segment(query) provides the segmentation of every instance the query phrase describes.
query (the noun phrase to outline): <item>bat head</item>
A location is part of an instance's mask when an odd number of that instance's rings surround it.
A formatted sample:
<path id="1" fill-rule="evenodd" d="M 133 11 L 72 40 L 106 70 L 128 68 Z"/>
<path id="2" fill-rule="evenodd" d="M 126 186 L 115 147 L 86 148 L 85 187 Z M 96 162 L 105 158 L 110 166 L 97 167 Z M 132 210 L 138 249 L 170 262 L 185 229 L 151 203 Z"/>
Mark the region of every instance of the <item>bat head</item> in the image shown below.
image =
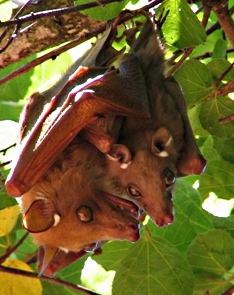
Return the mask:
<path id="1" fill-rule="evenodd" d="M 125 201 L 120 204 L 116 201 L 116 197 L 103 192 L 102 187 L 103 168 L 102 163 L 98 157 L 104 158 L 104 156 L 92 146 L 83 144 L 84 145 L 69 147 L 48 172 L 44 179 L 35 185 L 26 193 L 21 197 L 22 203 L 22 208 L 24 213 L 23 220 L 23 225 L 31 234 L 35 243 L 44 247 L 44 253 L 42 267 L 43 272 L 56 254 L 62 249 L 67 252 L 81 253 L 83 251 L 88 252 L 94 250 L 97 243 L 112 240 L 128 240 L 134 242 L 138 240 L 139 236 L 139 224 L 137 220 L 138 216 L 138 207 L 131 202 Z M 90 161 L 86 160 L 90 157 Z"/>
<path id="2" fill-rule="evenodd" d="M 115 194 L 129 199 L 142 209 L 148 213 L 152 219 L 159 227 L 173 222 L 173 210 L 172 195 L 177 173 L 176 164 L 177 154 L 174 147 L 174 141 L 169 131 L 166 127 L 160 127 L 155 130 L 151 128 L 138 129 L 133 132 L 129 132 L 128 136 L 123 140 L 125 144 L 117 144 L 113 146 L 108 155 L 108 173 L 113 179 L 113 183 L 111 191 L 115 190 Z"/>

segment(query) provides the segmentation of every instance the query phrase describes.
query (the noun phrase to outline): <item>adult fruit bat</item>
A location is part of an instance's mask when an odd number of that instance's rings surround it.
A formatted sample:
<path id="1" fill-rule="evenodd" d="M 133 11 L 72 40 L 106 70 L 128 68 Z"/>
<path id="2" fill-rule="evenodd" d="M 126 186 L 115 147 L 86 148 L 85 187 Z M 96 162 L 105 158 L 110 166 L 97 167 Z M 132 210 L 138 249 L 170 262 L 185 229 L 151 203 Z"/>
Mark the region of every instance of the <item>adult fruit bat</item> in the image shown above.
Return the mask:
<path id="1" fill-rule="evenodd" d="M 113 145 L 109 153 L 109 163 L 108 174 L 113 177 L 113 186 L 121 197 L 129 198 L 146 211 L 157 225 L 160 226 L 171 223 L 173 219 L 172 192 L 177 176 L 182 176 L 190 174 L 200 174 L 205 169 L 206 163 L 198 148 L 187 116 L 185 100 L 182 92 L 176 81 L 172 78 L 166 79 L 164 75 L 164 59 L 163 52 L 160 46 L 155 28 L 152 22 L 148 20 L 144 26 L 139 37 L 132 47 L 129 53 L 124 56 L 123 61 L 130 59 L 135 60 L 139 64 L 145 81 L 149 102 L 151 115 L 149 119 L 138 119 L 131 117 L 126 118 L 117 145 Z"/>
<path id="2" fill-rule="evenodd" d="M 50 89 L 42 93 L 35 93 L 29 99 L 22 114 L 20 123 L 21 127 L 21 134 L 20 143 L 18 146 L 17 157 L 13 164 L 13 167 L 6 181 L 6 188 L 10 196 L 17 196 L 28 191 L 38 181 L 54 162 L 56 158 L 68 145 L 77 134 L 82 131 L 84 136 L 98 148 L 104 151 L 108 151 L 118 135 L 118 130 L 121 124 L 121 116 L 135 116 L 140 118 L 149 117 L 149 109 L 144 80 L 139 69 L 134 61 L 129 59 L 122 63 L 118 70 L 107 70 L 105 66 L 98 67 L 97 60 L 103 60 L 103 54 L 105 57 L 106 48 L 109 48 L 106 35 L 93 47 L 90 53 L 73 65 L 59 82 Z M 138 81 L 137 88 L 135 84 L 135 78 Z M 128 69 L 127 74 L 125 69 Z"/>
<path id="3" fill-rule="evenodd" d="M 109 185 L 108 175 L 105 175 L 105 166 L 106 160 L 104 155 L 92 145 L 84 140 L 76 137 L 64 151 L 57 157 L 56 161 L 42 178 L 29 191 L 22 195 L 21 200 L 21 206 L 24 213 L 23 218 L 23 225 L 31 234 L 35 243 L 42 247 L 39 257 L 41 268 L 41 273 L 51 274 L 50 262 L 55 265 L 57 259 L 57 264 L 59 268 L 65 266 L 76 258 L 82 256 L 86 252 L 92 251 L 99 247 L 102 243 L 111 240 L 129 240 L 133 242 L 137 241 L 139 237 L 138 207 L 131 202 L 117 199 L 117 197 L 106 192 L 105 187 Z M 53 266 L 53 272 L 58 270 Z M 49 266 L 49 271 L 45 271 Z"/>

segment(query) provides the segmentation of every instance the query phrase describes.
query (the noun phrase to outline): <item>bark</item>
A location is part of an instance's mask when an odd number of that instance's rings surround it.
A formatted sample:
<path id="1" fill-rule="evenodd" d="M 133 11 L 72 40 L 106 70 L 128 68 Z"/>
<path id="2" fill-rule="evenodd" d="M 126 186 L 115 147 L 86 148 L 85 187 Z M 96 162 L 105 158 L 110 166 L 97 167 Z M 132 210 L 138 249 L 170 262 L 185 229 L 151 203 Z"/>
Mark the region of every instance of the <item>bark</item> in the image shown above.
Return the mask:
<path id="1" fill-rule="evenodd" d="M 62 14 L 58 16 L 45 17 L 34 21 L 29 21 L 23 24 L 17 34 L 17 36 L 0 55 L 0 68 L 6 67 L 6 66 L 43 50 L 73 39 L 81 35 L 85 31 L 92 31 L 103 22 L 93 20 L 87 16 L 82 14 L 79 12 L 73 12 L 68 14 Z M 36 5 L 29 5 L 20 16 L 29 14 L 32 12 L 36 12 L 65 7 L 73 6 L 73 1 L 69 0 L 58 0 L 50 1 L 42 0 Z M 0 44 L 0 49 L 2 49 L 9 43 L 9 39 L 14 32 L 16 26 L 11 26 L 6 29 L 4 28 L 0 28 L 0 37 L 3 33 L 3 38 Z M 16 11 L 12 12 L 14 16 Z"/>

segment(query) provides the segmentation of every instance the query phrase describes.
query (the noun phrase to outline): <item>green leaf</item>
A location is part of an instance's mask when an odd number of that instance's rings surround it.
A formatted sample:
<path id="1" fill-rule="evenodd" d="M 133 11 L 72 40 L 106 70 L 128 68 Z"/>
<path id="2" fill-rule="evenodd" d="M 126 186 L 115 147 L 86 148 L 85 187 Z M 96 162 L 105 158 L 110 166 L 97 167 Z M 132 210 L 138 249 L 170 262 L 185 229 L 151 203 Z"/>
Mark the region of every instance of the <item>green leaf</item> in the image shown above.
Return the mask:
<path id="1" fill-rule="evenodd" d="M 222 158 L 227 161 L 234 163 L 234 148 L 233 150 L 234 144 L 234 137 L 233 137 L 226 139 L 215 137 L 214 138 L 214 146 L 217 151 Z"/>
<path id="2" fill-rule="evenodd" d="M 202 126 L 199 118 L 201 105 L 197 105 L 188 110 L 188 114 L 190 122 L 191 123 L 194 135 L 196 135 L 200 137 L 207 137 L 208 133 L 209 134 Z"/>
<path id="3" fill-rule="evenodd" d="M 190 221 L 189 217 L 185 215 L 179 211 L 177 207 L 175 210 L 175 219 L 173 223 L 168 226 L 165 226 L 160 228 L 155 225 L 150 219 L 147 225 L 147 226 L 150 230 L 151 236 L 154 237 L 161 237 L 165 239 L 171 243 L 179 250 L 181 254 L 185 255 L 187 252 L 188 247 L 196 236 L 196 233 L 193 226 Z"/>
<path id="4" fill-rule="evenodd" d="M 213 82 L 211 73 L 206 65 L 196 60 L 188 60 L 175 72 L 174 76 L 181 86 L 184 92 L 188 107 L 192 107 L 195 104 L 207 97 L 212 93 L 213 89 Z"/>
<path id="5" fill-rule="evenodd" d="M 212 58 L 213 60 L 216 59 L 221 59 L 219 58 L 225 59 L 226 55 L 227 43 L 227 41 L 222 39 L 218 39 L 215 44 L 214 47 L 212 54 Z"/>
<path id="6" fill-rule="evenodd" d="M 102 7 L 100 4 L 100 6 L 88 9 L 82 11 L 82 13 L 87 14 L 93 19 L 105 21 L 105 20 L 109 20 L 114 18 L 118 16 L 121 11 L 129 1 L 130 0 L 123 0 L 123 1 L 107 4 L 106 5 Z M 86 1 L 88 0 L 78 0 L 76 1 L 75 1 L 77 5 L 85 4 L 90 2 L 94 2 L 92 0 Z"/>
<path id="7" fill-rule="evenodd" d="M 210 192 L 214 192 L 217 197 L 225 199 L 229 199 L 233 198 L 234 192 L 234 185 L 233 181 L 234 175 L 234 164 L 230 163 L 221 159 L 219 160 L 214 160 L 208 161 L 207 166 L 205 173 L 201 176 L 199 190 L 202 195 L 204 199 L 208 197 Z"/>
<path id="8" fill-rule="evenodd" d="M 178 179 L 177 181 L 175 193 L 174 197 L 176 206 L 175 210 L 179 211 L 185 215 L 188 219 L 189 217 L 190 222 L 193 226 L 196 233 L 206 231 L 213 228 L 212 222 L 210 218 L 210 216 L 202 207 L 202 201 L 198 191 L 188 184 L 182 179 Z"/>
<path id="9" fill-rule="evenodd" d="M 16 102 L 10 101 L 0 101 L 0 120 L 12 120 L 18 122 L 19 120 L 20 114 L 22 110 L 23 106 L 22 104 Z"/>
<path id="10" fill-rule="evenodd" d="M 102 254 L 100 255 L 93 255 L 92 258 L 94 260 L 101 265 L 107 270 L 116 270 L 121 262 L 122 258 L 126 255 L 133 245 L 131 242 L 127 241 L 112 241 L 105 244 L 101 247 L 102 249 Z"/>
<path id="11" fill-rule="evenodd" d="M 194 291 L 193 295 L 209 294 L 212 295 L 218 295 L 222 294 L 232 286 L 233 286 L 230 282 L 226 281 L 226 282 L 220 277 L 216 275 L 212 274 L 208 273 L 210 274 L 202 273 L 204 274 L 196 274 L 195 277 L 195 284 Z"/>
<path id="12" fill-rule="evenodd" d="M 123 259 L 116 273 L 113 286 L 113 295 L 117 294 L 126 295 L 132 294 L 133 295 L 157 294 L 164 295 L 170 294 L 187 295 L 192 294 L 193 286 L 193 275 L 186 261 L 182 256 L 177 249 L 166 240 L 159 237 L 151 239 L 150 237 L 147 237 L 139 241 L 134 245 Z"/>
<path id="13" fill-rule="evenodd" d="M 232 215 L 228 217 L 220 217 L 214 216 L 212 215 L 211 217 L 215 228 L 218 229 L 222 229 L 228 231 L 234 239 L 234 215 Z"/>
<path id="14" fill-rule="evenodd" d="M 1 85 L 1 100 L 4 101 L 12 101 L 16 102 L 24 98 L 25 94 L 26 93 L 28 88 L 31 84 L 31 78 L 34 72 L 33 68 L 32 70 L 29 71 Z M 32 57 L 27 58 L 22 61 L 16 62 L 5 68 L 1 69 L 0 74 L 0 78 L 2 78 L 26 64 L 35 58 L 35 56 L 30 56 Z"/>
<path id="15" fill-rule="evenodd" d="M 42 285 L 43 289 L 43 291 L 42 295 L 46 295 L 50 294 L 57 295 L 84 295 L 84 293 L 79 291 L 71 290 L 70 288 L 59 285 L 51 282 L 47 282 L 43 280 L 41 280 Z"/>
<path id="16" fill-rule="evenodd" d="M 58 276 L 62 279 L 68 282 L 76 284 L 81 284 L 81 279 L 80 281 L 81 274 L 84 264 L 87 259 L 88 256 L 85 256 L 71 264 L 58 272 Z"/>
<path id="17" fill-rule="evenodd" d="M 204 128 L 211 134 L 218 137 L 226 138 L 230 138 L 233 134 L 234 122 L 231 122 L 227 124 L 221 124 L 219 123 L 219 119 L 224 118 L 234 113 L 234 102 L 230 99 L 226 97 L 218 97 L 209 100 L 202 104 L 202 105 L 200 113 L 200 118 L 203 128 Z"/>
<path id="18" fill-rule="evenodd" d="M 212 74 L 214 78 L 214 79 L 218 79 L 231 65 L 232 64 L 225 59 L 218 58 L 218 59 L 213 60 L 209 63 L 207 65 Z M 233 78 L 234 76 L 234 69 L 231 69 L 223 78 L 222 80 L 225 82 L 227 82 Z"/>
<path id="19" fill-rule="evenodd" d="M 230 234 L 223 230 L 217 229 L 208 232 L 199 234 L 188 249 L 188 253 L 187 257 L 191 267 L 194 273 L 197 274 L 205 273 L 220 276 L 218 277 L 223 277 L 227 272 L 231 270 L 234 264 L 234 241 L 231 237 Z"/>
<path id="20" fill-rule="evenodd" d="M 178 48 L 183 48 L 187 47 L 191 45 L 197 45 L 206 41 L 206 34 L 204 29 L 194 13 L 193 12 L 188 4 L 185 0 L 167 0 L 162 3 L 157 11 L 158 16 L 163 13 L 169 12 L 164 23 L 162 27 L 163 32 L 166 42 L 173 45 Z"/>
<path id="21" fill-rule="evenodd" d="M 0 206 L 0 210 L 4 209 L 4 208 L 12 206 L 18 204 L 15 198 L 13 198 L 8 196 L 6 190 L 4 189 L 2 190 L 0 190 L 0 201 L 1 199 Z"/>
<path id="22" fill-rule="evenodd" d="M 206 231 L 213 228 L 212 220 L 209 214 L 202 207 L 202 203 L 201 198 L 197 190 L 196 190 L 189 184 L 183 179 L 178 179 L 176 184 L 174 196 L 173 196 L 175 211 L 175 219 L 173 223 L 169 226 L 158 228 L 151 221 L 146 225 L 149 226 L 151 234 L 155 237 L 160 236 L 166 239 L 172 243 L 181 253 L 186 253 L 188 247 L 196 236 L 197 233 Z"/>

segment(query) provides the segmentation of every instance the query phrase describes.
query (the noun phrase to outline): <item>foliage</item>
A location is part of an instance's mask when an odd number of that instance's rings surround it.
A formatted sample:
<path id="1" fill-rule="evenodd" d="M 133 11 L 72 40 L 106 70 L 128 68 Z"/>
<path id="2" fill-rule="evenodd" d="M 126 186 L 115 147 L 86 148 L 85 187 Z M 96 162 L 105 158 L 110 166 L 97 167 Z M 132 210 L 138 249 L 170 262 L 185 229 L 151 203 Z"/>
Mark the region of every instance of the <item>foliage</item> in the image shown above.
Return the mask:
<path id="1" fill-rule="evenodd" d="M 184 0 L 164 0 L 156 11 L 158 17 L 162 11 L 170 11 L 161 30 L 167 61 L 167 72 L 171 72 L 182 87 L 186 97 L 191 123 L 199 145 L 208 164 L 204 175 L 181 178 L 177 182 L 174 198 L 175 212 L 175 222 L 170 226 L 158 228 L 149 220 L 142 228 L 140 241 L 134 244 L 127 242 L 111 242 L 103 245 L 101 255 L 91 257 L 104 268 L 92 273 L 89 267 L 95 268 L 86 257 L 74 263 L 57 274 L 60 279 L 74 284 L 84 284 L 101 294 L 123 294 L 198 295 L 208 294 L 213 295 L 221 295 L 234 285 L 234 217 L 232 213 L 234 192 L 234 137 L 233 133 L 234 121 L 223 122 L 219 119 L 229 118 L 234 113 L 233 88 L 226 90 L 222 87 L 233 81 L 234 69 L 230 67 L 234 60 L 231 42 L 225 38 L 222 27 L 215 26 L 217 19 L 213 12 L 209 15 L 207 27 L 203 28 L 201 21 L 205 16 L 204 10 L 200 9 L 196 14 L 201 3 L 189 4 Z M 64 70 L 71 61 L 70 52 L 65 52 L 54 61 L 50 60 L 38 67 L 2 85 L 0 89 L 0 134 L 1 160 L 4 164 L 13 158 L 14 148 L 7 148 L 15 143 L 17 137 L 9 135 L 15 133 L 15 126 L 4 120 L 12 120 L 17 122 L 25 99 L 28 95 L 44 85 L 44 89 L 57 73 Z M 30 259 L 37 251 L 28 235 L 6 260 L 1 258 L 26 234 L 22 228 L 16 200 L 9 197 L 4 189 L 0 194 L 0 262 L 3 266 L 25 270 L 36 271 L 34 260 Z M 30 294 L 82 294 L 67 287 L 57 286 L 54 282 L 35 279 L 29 282 L 22 276 L 11 273 L 0 273 L 0 294 L 7 294 Z M 96 7 L 86 11 L 90 16 L 105 20 L 117 16 L 127 2 L 115 3 L 103 8 Z M 34 56 L 1 70 L 0 75 L 2 77 L 36 57 Z M 214 203 L 208 208 L 209 212 L 203 209 L 202 203 L 213 195 Z M 4 176 L 9 173 L 10 165 L 4 165 Z M 185 61 L 181 63 L 181 57 L 191 50 Z M 114 272 L 105 272 L 111 270 L 116 272 L 113 282 L 112 291 L 110 287 Z M 131 10 L 139 2 L 132 0 Z M 226 208 L 225 217 L 221 206 Z M 230 8 L 234 1 L 229 1 Z M 11 282 L 11 288 L 6 286 Z"/>

